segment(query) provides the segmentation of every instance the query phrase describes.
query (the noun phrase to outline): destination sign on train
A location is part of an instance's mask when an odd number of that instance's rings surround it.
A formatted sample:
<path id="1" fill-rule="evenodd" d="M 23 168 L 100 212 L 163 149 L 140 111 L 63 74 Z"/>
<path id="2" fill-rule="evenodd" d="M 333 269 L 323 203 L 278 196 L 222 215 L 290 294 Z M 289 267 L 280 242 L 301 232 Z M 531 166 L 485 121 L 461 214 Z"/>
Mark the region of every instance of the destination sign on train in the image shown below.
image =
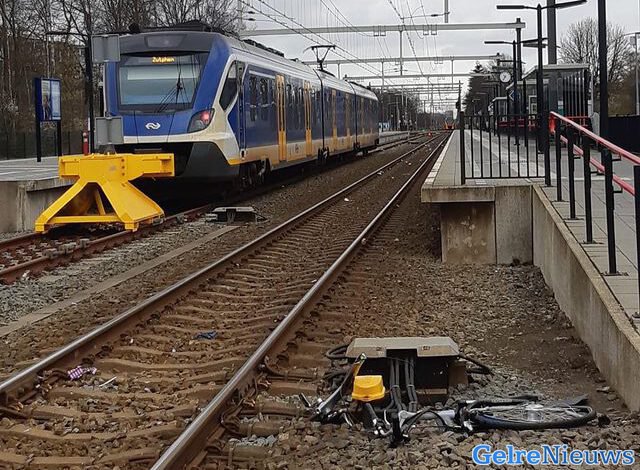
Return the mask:
<path id="1" fill-rule="evenodd" d="M 165 57 L 153 57 L 152 59 L 152 63 L 157 64 L 175 63 L 176 59 L 175 57 L 164 56 Z"/>

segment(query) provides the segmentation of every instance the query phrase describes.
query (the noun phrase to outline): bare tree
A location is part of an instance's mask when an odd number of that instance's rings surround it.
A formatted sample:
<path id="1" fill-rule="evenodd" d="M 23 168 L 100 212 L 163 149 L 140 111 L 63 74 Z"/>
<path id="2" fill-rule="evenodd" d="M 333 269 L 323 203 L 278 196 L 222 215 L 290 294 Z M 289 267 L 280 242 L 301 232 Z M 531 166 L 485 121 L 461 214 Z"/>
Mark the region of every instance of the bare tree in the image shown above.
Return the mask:
<path id="1" fill-rule="evenodd" d="M 7 153 L 11 156 L 16 148 L 21 147 L 15 154 L 30 153 L 25 148 L 32 142 L 34 98 L 33 78 L 40 76 L 59 77 L 62 81 L 62 100 L 63 128 L 75 132 L 85 125 L 89 95 L 99 99 L 98 90 L 90 90 L 86 81 L 85 50 L 92 34 L 127 31 L 132 24 L 137 24 L 143 29 L 150 27 L 169 26 L 190 21 L 199 21 L 228 32 L 234 32 L 239 26 L 235 5 L 237 0 L 0 0 L 0 155 L 4 156 L 2 151 L 8 148 Z"/>
<path id="2" fill-rule="evenodd" d="M 237 17 L 232 0 L 154 0 L 158 11 L 158 19 L 160 24 L 166 26 L 173 25 L 190 21 L 200 21 L 213 27 L 230 32 L 236 31 Z"/>
<path id="3" fill-rule="evenodd" d="M 560 45 L 560 57 L 562 62 L 569 63 L 586 64 L 597 83 L 600 71 L 599 64 L 598 41 L 598 21 L 594 18 L 586 18 L 571 25 L 568 31 L 562 39 Z M 620 26 L 609 23 L 607 29 L 608 73 L 609 90 L 610 94 L 615 94 L 623 84 L 629 67 L 630 47 L 623 30 Z"/>

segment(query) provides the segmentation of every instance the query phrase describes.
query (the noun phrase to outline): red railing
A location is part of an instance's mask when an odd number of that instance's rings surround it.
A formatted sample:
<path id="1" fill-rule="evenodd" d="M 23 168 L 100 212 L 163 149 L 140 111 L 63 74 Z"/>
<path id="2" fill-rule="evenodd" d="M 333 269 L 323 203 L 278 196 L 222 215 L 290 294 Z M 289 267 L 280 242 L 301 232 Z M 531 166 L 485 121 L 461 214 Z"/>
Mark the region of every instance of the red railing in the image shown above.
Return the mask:
<path id="1" fill-rule="evenodd" d="M 615 184 L 628 193 L 633 196 L 635 196 L 635 190 L 633 186 L 618 176 L 614 174 L 613 176 L 613 180 Z M 593 158 L 590 158 L 590 163 L 600 174 L 604 174 L 605 170 L 604 166 L 600 162 Z M 583 157 L 584 156 L 584 152 L 581 147 L 574 144 L 574 151 L 579 155 Z M 561 140 L 565 145 L 569 144 L 568 139 L 564 136 L 560 136 Z"/>
<path id="2" fill-rule="evenodd" d="M 576 155 L 582 157 L 584 177 L 584 203 L 587 243 L 593 243 L 593 221 L 591 205 L 591 167 L 595 168 L 597 172 L 604 175 L 605 183 L 605 202 L 609 267 L 609 274 L 617 274 L 615 227 L 615 216 L 614 183 L 625 192 L 634 197 L 635 213 L 636 238 L 638 267 L 640 268 L 640 158 L 632 153 L 601 137 L 572 119 L 553 112 L 549 115 L 551 120 L 550 133 L 556 136 L 557 200 L 562 201 L 562 191 L 561 176 L 562 142 L 567 146 L 568 152 L 570 215 L 572 219 L 576 219 L 575 174 L 575 165 L 574 160 Z M 614 173 L 613 167 L 613 154 L 633 165 L 633 185 Z M 601 153 L 601 162 L 591 157 L 592 145 Z M 582 147 L 577 146 L 578 142 L 582 142 Z"/>
<path id="3" fill-rule="evenodd" d="M 601 137 L 584 127 L 576 123 L 570 118 L 562 116 L 552 111 L 551 116 L 552 119 L 560 121 L 565 125 L 571 127 L 583 135 L 587 136 L 588 138 L 602 147 L 608 148 L 614 154 L 618 155 L 634 164 L 640 164 L 640 158 L 632 153 Z"/>

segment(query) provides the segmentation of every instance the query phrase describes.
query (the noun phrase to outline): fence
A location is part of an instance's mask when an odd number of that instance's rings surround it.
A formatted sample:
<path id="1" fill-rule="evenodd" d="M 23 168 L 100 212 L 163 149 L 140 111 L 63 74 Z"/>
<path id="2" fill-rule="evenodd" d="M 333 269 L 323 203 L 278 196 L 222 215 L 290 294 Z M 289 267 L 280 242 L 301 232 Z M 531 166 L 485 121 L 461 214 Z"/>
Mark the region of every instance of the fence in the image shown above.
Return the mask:
<path id="1" fill-rule="evenodd" d="M 461 111 L 459 120 L 460 134 L 460 160 L 462 179 L 462 184 L 471 179 L 545 178 L 545 173 L 543 143 L 539 141 L 541 137 L 538 132 L 538 120 L 535 115 L 527 114 L 481 115 L 467 116 Z"/>
<path id="2" fill-rule="evenodd" d="M 608 268 L 609 274 L 618 274 L 616 247 L 615 208 L 615 186 L 621 189 L 617 192 L 627 193 L 634 198 L 635 220 L 636 254 L 637 267 L 640 268 L 640 158 L 615 144 L 599 136 L 572 120 L 551 112 L 551 118 L 554 122 L 554 132 L 556 145 L 557 200 L 563 201 L 561 161 L 563 144 L 567 147 L 570 219 L 577 219 L 576 200 L 576 192 L 575 159 L 582 159 L 584 183 L 584 214 L 586 238 L 586 244 L 594 244 L 593 227 L 592 195 L 593 190 L 592 177 L 594 173 L 604 176 L 604 182 Z M 633 171 L 633 183 L 631 184 L 614 172 L 614 155 L 618 157 L 617 161 L 631 163 Z M 592 157 L 592 150 L 600 155 L 600 161 Z M 640 290 L 640 277 L 638 281 Z"/>
<path id="3" fill-rule="evenodd" d="M 640 134 L 638 131 L 640 128 L 640 116 L 634 115 L 632 116 L 613 116 L 609 118 L 609 140 L 619 146 L 632 152 L 640 152 Z"/>
<path id="4" fill-rule="evenodd" d="M 36 158 L 36 138 L 35 133 L 0 134 L 0 160 L 30 158 Z M 78 154 L 82 153 L 82 131 L 77 130 L 73 131 L 69 130 L 62 133 L 62 150 L 64 154 Z M 56 141 L 55 130 L 51 129 L 43 129 L 42 136 L 42 142 L 43 156 L 52 156 L 56 155 Z"/>

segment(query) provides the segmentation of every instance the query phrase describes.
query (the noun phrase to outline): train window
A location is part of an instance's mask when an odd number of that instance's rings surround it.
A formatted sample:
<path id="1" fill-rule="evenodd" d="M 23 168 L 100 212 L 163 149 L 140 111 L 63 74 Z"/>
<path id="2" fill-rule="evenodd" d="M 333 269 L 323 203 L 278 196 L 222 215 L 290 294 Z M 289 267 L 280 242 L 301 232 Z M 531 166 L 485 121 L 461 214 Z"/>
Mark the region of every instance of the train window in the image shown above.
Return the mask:
<path id="1" fill-rule="evenodd" d="M 289 84 L 287 84 L 286 89 L 287 109 L 287 113 L 288 119 L 292 118 L 292 114 L 293 106 L 294 106 L 293 99 L 292 86 Z"/>
<path id="2" fill-rule="evenodd" d="M 343 96 L 342 105 L 343 110 L 342 110 L 344 117 L 345 124 L 345 128 L 349 128 L 348 117 L 348 95 L 344 94 Z"/>
<path id="3" fill-rule="evenodd" d="M 294 128 L 296 129 L 300 129 L 300 102 L 299 87 L 295 87 L 293 92 L 294 94 L 294 107 L 295 105 L 294 114 L 295 118 L 294 119 Z"/>
<path id="4" fill-rule="evenodd" d="M 267 79 L 261 77 L 260 82 L 260 117 L 262 121 L 267 121 L 269 117 L 269 95 L 268 84 Z"/>
<path id="5" fill-rule="evenodd" d="M 366 100 L 365 103 L 365 110 L 364 108 L 365 115 L 366 129 L 366 133 L 369 133 L 370 121 L 370 104 L 369 100 Z"/>
<path id="6" fill-rule="evenodd" d="M 237 64 L 235 61 L 231 66 L 224 84 L 223 88 L 219 102 L 222 108 L 226 110 L 232 102 L 237 94 L 238 90 L 237 69 Z"/>
<path id="7" fill-rule="evenodd" d="M 320 90 L 316 90 L 315 95 L 315 101 L 314 105 L 316 120 L 318 124 L 321 123 L 322 117 L 321 112 L 322 114 L 322 95 Z"/>
<path id="8" fill-rule="evenodd" d="M 326 96 L 325 111 L 326 119 L 326 123 L 328 123 L 331 115 L 331 94 L 328 90 L 325 96 Z"/>
<path id="9" fill-rule="evenodd" d="M 304 88 L 300 87 L 297 89 L 298 99 L 298 128 L 303 130 L 304 126 L 304 102 L 303 89 Z"/>
<path id="10" fill-rule="evenodd" d="M 257 79 L 255 76 L 251 76 L 249 83 L 250 117 L 251 121 L 256 121 L 257 117 L 258 96 Z"/>

